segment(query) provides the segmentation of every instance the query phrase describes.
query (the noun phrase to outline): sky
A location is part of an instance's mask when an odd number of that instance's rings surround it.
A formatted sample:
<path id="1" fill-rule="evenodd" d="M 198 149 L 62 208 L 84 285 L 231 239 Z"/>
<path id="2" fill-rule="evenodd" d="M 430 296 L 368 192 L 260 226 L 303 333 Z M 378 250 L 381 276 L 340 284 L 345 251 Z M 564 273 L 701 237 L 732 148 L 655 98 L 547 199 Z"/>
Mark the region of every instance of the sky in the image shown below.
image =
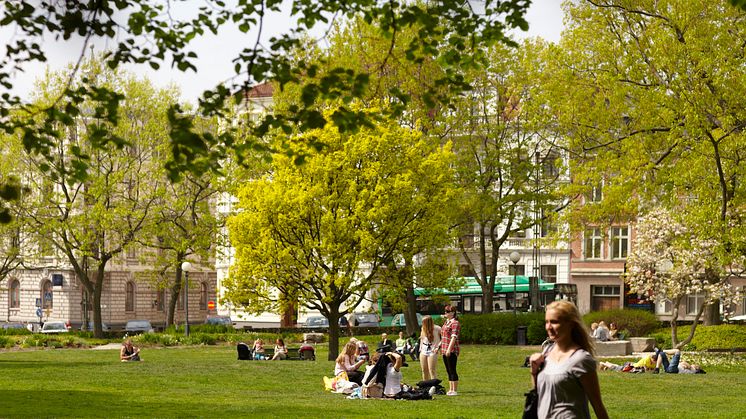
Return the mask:
<path id="1" fill-rule="evenodd" d="M 227 32 L 197 40 L 194 44 L 194 50 L 199 57 L 197 74 L 193 71 L 183 72 L 165 67 L 156 72 L 145 66 L 132 66 L 127 69 L 138 75 L 148 77 L 157 87 L 165 87 L 172 83 L 178 86 L 182 93 L 182 99 L 194 103 L 204 90 L 212 88 L 219 83 L 227 81 L 235 74 L 231 60 L 242 48 L 241 43 L 234 40 L 253 39 L 255 35 L 239 33 L 236 28 L 226 28 Z M 61 70 L 80 55 L 82 44 L 79 40 L 62 43 L 48 39 L 43 43 L 48 59 L 46 64 L 26 65 L 25 72 L 17 74 L 13 80 L 14 87 L 12 92 L 26 97 L 32 90 L 36 79 L 43 78 L 47 68 L 52 71 Z M 529 32 L 516 31 L 516 38 L 539 36 L 549 41 L 558 41 L 563 27 L 563 15 L 560 6 L 561 0 L 533 0 L 526 17 L 529 23 Z M 265 39 L 274 34 L 287 30 L 290 19 L 287 15 L 275 15 L 270 18 L 264 29 Z M 0 42 L 7 42 L 13 34 L 4 28 L 0 33 Z M 96 50 L 103 50 L 112 45 L 96 45 Z M 202 2 L 192 1 L 195 6 Z"/>

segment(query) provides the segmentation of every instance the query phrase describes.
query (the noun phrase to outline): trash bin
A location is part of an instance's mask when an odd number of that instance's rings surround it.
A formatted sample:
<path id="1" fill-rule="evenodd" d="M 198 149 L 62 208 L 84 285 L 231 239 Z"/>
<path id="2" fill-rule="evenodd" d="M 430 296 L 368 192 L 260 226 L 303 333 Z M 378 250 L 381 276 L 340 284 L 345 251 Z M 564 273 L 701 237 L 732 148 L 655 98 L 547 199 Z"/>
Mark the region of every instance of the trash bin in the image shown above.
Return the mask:
<path id="1" fill-rule="evenodd" d="M 524 346 L 528 344 L 527 339 L 527 326 L 518 326 L 516 331 L 517 337 L 517 345 L 522 345 Z"/>

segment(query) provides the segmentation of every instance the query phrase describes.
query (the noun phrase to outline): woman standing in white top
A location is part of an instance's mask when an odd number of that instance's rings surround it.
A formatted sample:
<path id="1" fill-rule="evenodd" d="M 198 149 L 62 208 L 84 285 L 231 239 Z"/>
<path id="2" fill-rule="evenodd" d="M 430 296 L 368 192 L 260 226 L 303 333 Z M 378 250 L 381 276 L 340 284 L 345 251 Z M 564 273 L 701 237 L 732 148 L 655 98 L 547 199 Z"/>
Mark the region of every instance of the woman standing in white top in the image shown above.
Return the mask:
<path id="1" fill-rule="evenodd" d="M 423 381 L 437 378 L 436 371 L 436 367 L 438 360 L 438 353 L 441 341 L 441 327 L 435 324 L 430 316 L 425 316 L 422 320 L 422 324 L 419 350 Z"/>

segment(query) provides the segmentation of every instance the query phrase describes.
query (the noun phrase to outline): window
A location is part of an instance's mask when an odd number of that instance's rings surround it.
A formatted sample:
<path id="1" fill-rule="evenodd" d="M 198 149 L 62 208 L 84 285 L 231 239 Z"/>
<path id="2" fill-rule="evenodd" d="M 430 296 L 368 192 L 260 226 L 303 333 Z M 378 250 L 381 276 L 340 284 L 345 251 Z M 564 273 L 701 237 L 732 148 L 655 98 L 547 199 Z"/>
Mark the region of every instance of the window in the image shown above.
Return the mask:
<path id="1" fill-rule="evenodd" d="M 705 293 L 698 293 L 697 294 L 689 295 L 687 297 L 687 307 L 686 307 L 688 315 L 696 315 L 700 307 L 704 304 L 705 300 Z"/>
<path id="2" fill-rule="evenodd" d="M 51 280 L 46 280 L 42 286 L 42 296 L 41 294 L 42 302 L 42 307 L 45 309 L 53 309 L 53 288 Z"/>
<path id="3" fill-rule="evenodd" d="M 600 259 L 601 257 L 602 239 L 601 232 L 600 228 L 593 228 L 585 231 L 584 250 L 584 257 L 587 259 Z"/>
<path id="4" fill-rule="evenodd" d="M 542 265 L 541 268 L 540 277 L 542 281 L 547 282 L 556 283 L 557 279 L 557 265 Z"/>
<path id="5" fill-rule="evenodd" d="M 200 297 L 199 304 L 200 310 L 207 310 L 208 294 L 208 287 L 206 283 L 202 282 L 200 285 Z"/>
<path id="6" fill-rule="evenodd" d="M 619 259 L 626 258 L 628 254 L 629 240 L 629 230 L 627 226 L 623 227 L 612 227 L 611 232 L 611 256 L 615 259 Z"/>
<path id="7" fill-rule="evenodd" d="M 560 173 L 558 162 L 561 156 L 555 151 L 550 151 L 543 159 L 541 162 L 542 174 L 545 179 L 553 179 L 558 177 Z"/>
<path id="8" fill-rule="evenodd" d="M 525 265 L 518 265 L 510 264 L 509 267 L 508 272 L 510 276 L 518 275 L 520 276 L 524 276 L 525 274 Z"/>
<path id="9" fill-rule="evenodd" d="M 603 195 L 603 184 L 601 181 L 600 183 L 593 185 L 590 190 L 586 196 L 587 202 L 598 202 L 602 201 Z"/>
<path id="10" fill-rule="evenodd" d="M 463 264 L 459 265 L 459 272 L 460 276 L 465 277 L 476 277 L 476 273 L 469 264 Z"/>
<path id="11" fill-rule="evenodd" d="M 556 216 L 555 211 L 550 211 L 542 208 L 541 231 L 541 237 L 547 237 L 548 235 L 557 233 L 559 230 L 554 217 Z"/>
<path id="12" fill-rule="evenodd" d="M 660 314 L 671 314 L 672 312 L 672 304 L 671 300 L 665 299 L 667 300 L 660 301 L 656 304 L 658 305 L 657 309 L 657 313 Z"/>
<path id="13" fill-rule="evenodd" d="M 135 288 L 133 282 L 127 282 L 125 288 L 125 311 L 131 312 L 135 311 Z"/>
<path id="14" fill-rule="evenodd" d="M 620 286 L 616 285 L 591 285 L 591 311 L 602 311 L 616 309 L 620 308 Z"/>
<path id="15" fill-rule="evenodd" d="M 20 282 L 16 279 L 11 282 L 10 291 L 10 308 L 20 308 Z"/>

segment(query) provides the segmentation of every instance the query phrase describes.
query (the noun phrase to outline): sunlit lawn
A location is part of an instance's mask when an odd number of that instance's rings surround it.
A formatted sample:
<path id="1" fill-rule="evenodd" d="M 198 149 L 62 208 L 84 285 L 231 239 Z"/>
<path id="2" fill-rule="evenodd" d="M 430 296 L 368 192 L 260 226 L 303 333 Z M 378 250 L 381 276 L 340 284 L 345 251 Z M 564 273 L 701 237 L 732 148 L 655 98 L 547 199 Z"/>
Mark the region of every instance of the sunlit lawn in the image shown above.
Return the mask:
<path id="1" fill-rule="evenodd" d="M 182 348 L 144 348 L 142 363 L 119 363 L 116 350 L 61 349 L 0 353 L 0 417 L 224 417 L 385 418 L 414 417 L 467 418 L 520 417 L 523 394 L 529 387 L 528 371 L 520 366 L 531 348 L 465 345 L 459 363 L 461 385 L 458 397 L 441 396 L 431 401 L 350 400 L 341 395 L 323 392 L 322 377 L 332 373 L 333 363 L 326 360 L 325 347 L 319 346 L 319 360 L 312 362 L 290 361 L 237 361 L 233 346 L 217 346 Z M 746 365 L 733 367 L 709 367 L 707 375 L 671 375 L 600 373 L 603 396 L 612 418 L 729 418 L 746 417 Z M 413 384 L 420 380 L 419 364 L 412 362 L 404 371 L 404 381 Z M 441 364 L 438 372 L 445 373 Z"/>

